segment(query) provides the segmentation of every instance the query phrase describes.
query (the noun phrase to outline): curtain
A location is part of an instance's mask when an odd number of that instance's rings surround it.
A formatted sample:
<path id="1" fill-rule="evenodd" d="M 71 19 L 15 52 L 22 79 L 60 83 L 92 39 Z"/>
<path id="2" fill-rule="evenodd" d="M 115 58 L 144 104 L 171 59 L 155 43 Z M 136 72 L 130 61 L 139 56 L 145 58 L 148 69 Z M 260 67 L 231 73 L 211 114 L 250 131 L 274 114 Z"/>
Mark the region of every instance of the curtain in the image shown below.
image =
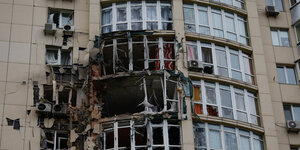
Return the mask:
<path id="1" fill-rule="evenodd" d="M 54 64 L 58 63 L 58 57 L 57 59 L 58 55 L 57 57 L 57 51 L 47 51 L 46 58 L 46 63 L 49 64 Z"/>
<path id="2" fill-rule="evenodd" d="M 156 7 L 157 6 L 147 6 L 147 13 L 146 11 L 147 16 L 147 20 L 157 20 Z"/>
<path id="3" fill-rule="evenodd" d="M 64 65 L 71 65 L 71 63 L 70 52 L 63 52 L 61 55 L 61 64 Z"/>
<path id="4" fill-rule="evenodd" d="M 250 141 L 248 137 L 240 136 L 240 140 L 241 150 L 250 150 Z"/>
<path id="5" fill-rule="evenodd" d="M 126 7 L 121 7 L 123 8 L 117 8 L 117 22 L 127 21 L 125 20 L 127 20 L 126 15 Z"/>
<path id="6" fill-rule="evenodd" d="M 167 21 L 172 21 L 172 10 L 170 6 L 161 6 L 161 16 L 162 20 Z"/>
<path id="7" fill-rule="evenodd" d="M 184 8 L 184 22 L 187 23 L 195 24 L 195 18 L 194 9 L 192 8 Z"/>
<path id="8" fill-rule="evenodd" d="M 213 149 L 221 149 L 222 147 L 221 142 L 220 133 L 219 131 L 211 130 L 209 132 L 209 136 L 210 148 Z"/>
<path id="9" fill-rule="evenodd" d="M 216 99 L 215 88 L 207 87 L 206 88 L 206 94 L 207 98 L 206 96 L 207 102 L 207 103 L 214 104 L 216 104 Z"/>
<path id="10" fill-rule="evenodd" d="M 134 6 L 136 7 L 131 7 L 131 17 L 132 21 L 139 21 L 143 19 L 142 16 L 142 7 L 140 6 Z"/>
<path id="11" fill-rule="evenodd" d="M 107 9 L 109 10 L 103 10 L 102 13 L 102 25 L 111 24 L 112 18 L 112 9 Z"/>
<path id="12" fill-rule="evenodd" d="M 197 46 L 191 45 L 187 45 L 188 60 L 198 60 L 198 57 Z"/>
<path id="13" fill-rule="evenodd" d="M 237 142 L 235 134 L 231 133 L 226 133 L 225 131 L 225 149 L 228 150 L 237 150 Z"/>

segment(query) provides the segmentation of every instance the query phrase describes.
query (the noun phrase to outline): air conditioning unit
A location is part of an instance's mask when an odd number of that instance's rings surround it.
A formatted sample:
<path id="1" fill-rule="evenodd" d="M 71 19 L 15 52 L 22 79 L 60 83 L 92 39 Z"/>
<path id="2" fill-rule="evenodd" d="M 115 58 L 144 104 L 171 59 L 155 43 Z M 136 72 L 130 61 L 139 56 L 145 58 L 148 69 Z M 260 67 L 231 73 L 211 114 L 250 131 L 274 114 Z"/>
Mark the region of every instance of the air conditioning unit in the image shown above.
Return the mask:
<path id="1" fill-rule="evenodd" d="M 74 26 L 70 25 L 65 25 L 63 28 L 64 35 L 68 35 L 72 36 L 74 31 Z"/>
<path id="2" fill-rule="evenodd" d="M 293 132 L 299 132 L 300 128 L 300 122 L 291 120 L 289 120 L 288 119 L 287 124 L 288 131 Z"/>
<path id="3" fill-rule="evenodd" d="M 36 111 L 40 113 L 51 113 L 51 110 L 52 108 L 50 103 L 36 103 Z"/>
<path id="4" fill-rule="evenodd" d="M 55 115 L 65 115 L 67 112 L 67 105 L 61 104 L 56 104 L 54 105 L 53 105 L 52 109 L 52 113 Z"/>
<path id="5" fill-rule="evenodd" d="M 272 16 L 276 17 L 279 13 L 279 10 L 274 6 L 266 6 L 266 10 L 267 16 Z"/>
<path id="6" fill-rule="evenodd" d="M 44 33 L 47 34 L 48 34 L 52 35 L 56 33 L 56 24 L 54 23 L 47 23 L 45 24 Z"/>
<path id="7" fill-rule="evenodd" d="M 189 61 L 188 62 L 188 68 L 191 70 L 202 71 L 203 69 L 203 63 L 201 61 L 195 60 L 191 60 Z"/>

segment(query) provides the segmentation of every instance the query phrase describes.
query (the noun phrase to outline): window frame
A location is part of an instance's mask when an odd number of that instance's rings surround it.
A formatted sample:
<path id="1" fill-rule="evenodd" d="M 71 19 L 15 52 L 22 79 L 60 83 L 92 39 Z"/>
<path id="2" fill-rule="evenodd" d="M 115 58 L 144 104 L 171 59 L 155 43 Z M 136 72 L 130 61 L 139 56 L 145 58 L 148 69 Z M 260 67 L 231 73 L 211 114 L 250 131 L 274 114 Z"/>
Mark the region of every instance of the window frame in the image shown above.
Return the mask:
<path id="1" fill-rule="evenodd" d="M 253 59 L 250 57 L 248 57 L 252 55 L 240 50 L 231 48 L 227 46 L 224 46 L 218 45 L 214 43 L 209 43 L 211 46 L 210 45 L 212 56 L 212 64 L 204 63 L 204 65 L 209 65 L 213 66 L 213 74 L 221 76 L 230 78 L 248 83 L 254 85 L 256 84 L 253 65 Z M 199 41 L 198 39 L 197 41 L 191 40 L 187 40 L 186 43 L 186 47 L 192 46 L 192 47 L 197 49 L 192 53 L 198 53 L 193 55 L 195 59 L 190 58 L 188 49 L 187 52 L 187 60 L 195 60 L 202 61 L 203 63 L 202 54 L 202 47 L 207 47 L 202 45 L 207 45 L 208 43 Z M 240 68 L 240 70 L 236 69 L 233 68 L 231 62 L 231 56 L 232 50 L 235 50 L 234 54 L 238 56 L 238 60 Z M 225 52 L 226 60 L 226 66 L 220 66 L 218 63 L 218 55 L 217 51 L 220 51 Z M 232 72 L 235 71 L 242 73 L 242 80 L 237 79 L 233 77 Z M 253 74 L 249 74 L 246 69 L 245 67 L 244 60 L 245 57 L 248 58 L 249 63 L 250 73 L 254 73 Z M 219 73 L 219 68 L 226 68 L 228 76 L 223 76 L 220 71 Z M 247 82 L 247 76 L 251 76 L 251 80 Z"/>
<path id="2" fill-rule="evenodd" d="M 297 85 L 298 84 L 298 80 L 296 75 L 296 71 L 295 67 L 290 66 L 286 66 L 278 65 L 276 67 L 277 72 L 278 82 L 280 84 L 284 84 Z M 293 83 L 290 83 L 288 77 L 287 68 L 289 68 L 293 69 L 294 73 L 295 81 L 297 82 Z M 285 81 L 284 83 L 280 83 L 279 79 L 278 68 L 283 68 Z"/>
<path id="3" fill-rule="evenodd" d="M 291 47 L 291 44 L 290 37 L 288 29 L 281 29 L 271 28 L 270 33 L 271 31 L 271 38 L 273 47 L 274 46 L 287 47 Z M 281 36 L 280 32 L 286 32 L 288 36 L 288 43 L 289 41 L 288 46 L 284 46 L 282 43 Z M 274 45 L 273 39 L 272 32 L 277 32 L 277 37 L 276 37 L 279 43 L 279 45 Z"/>
<path id="4" fill-rule="evenodd" d="M 249 96 L 250 97 L 255 99 L 258 104 L 259 100 L 256 96 L 254 92 L 248 91 L 245 89 L 241 89 L 242 93 L 239 94 L 243 95 L 243 98 L 245 108 L 245 110 L 238 109 L 236 105 L 236 89 L 239 89 L 231 85 L 227 85 L 218 83 L 218 82 L 214 83 L 215 86 L 216 104 L 209 104 L 207 103 L 206 88 L 206 83 L 210 83 L 212 82 L 207 82 L 203 80 L 192 80 L 193 86 L 194 87 L 195 86 L 200 87 L 200 101 L 195 101 L 193 97 L 192 100 L 192 105 L 193 111 L 196 115 L 195 108 L 195 104 L 202 105 L 202 114 L 200 113 L 199 115 L 209 115 L 207 111 L 207 105 L 211 105 L 216 106 L 218 111 L 218 116 L 216 117 L 220 117 L 227 118 L 225 117 L 224 117 L 222 109 L 223 107 L 221 98 L 222 96 L 220 92 L 221 88 L 222 90 L 223 88 L 219 86 L 228 86 L 230 91 L 231 100 L 232 106 L 232 111 L 233 115 L 233 119 L 229 118 L 226 119 L 236 120 L 249 123 L 259 126 L 261 126 L 261 120 L 259 104 L 257 107 L 251 105 Z M 246 114 L 247 121 L 239 120 L 237 115 L 238 111 Z M 256 108 L 256 112 L 259 114 L 252 114 L 250 111 L 250 107 L 252 107 Z M 251 116 L 255 116 L 258 120 L 257 124 L 256 125 L 254 119 L 253 121 L 251 117 Z"/>
<path id="5" fill-rule="evenodd" d="M 288 106 L 290 110 L 292 119 L 292 121 L 296 121 L 295 117 L 294 108 L 295 107 L 299 107 L 300 109 L 300 105 L 298 104 L 283 104 L 283 106 L 284 106 Z M 286 117 L 285 115 L 285 120 L 288 121 L 286 118 Z M 285 111 L 284 107 L 283 107 L 284 111 Z M 300 116 L 299 117 L 300 119 Z"/>
<path id="6" fill-rule="evenodd" d="M 115 129 L 126 128 L 130 128 L 130 133 L 132 136 L 132 138 L 130 138 L 131 149 L 147 147 L 147 145 L 136 145 L 135 142 L 135 128 L 144 127 L 145 127 L 147 132 L 149 132 L 153 133 L 153 128 L 162 128 L 163 142 L 163 144 L 153 144 L 153 139 L 151 136 L 150 141 L 151 145 L 150 149 L 154 148 L 155 147 L 165 147 L 163 148 L 167 150 L 171 147 L 177 147 L 181 148 L 182 146 L 182 140 L 180 137 L 180 145 L 170 145 L 169 140 L 169 135 L 168 131 L 169 127 L 175 127 L 179 128 L 180 136 L 181 137 L 182 137 L 181 126 L 178 124 L 174 124 L 170 123 L 166 120 L 164 120 L 160 123 L 156 124 L 151 122 L 152 121 L 146 121 L 149 123 L 145 124 L 139 124 L 137 125 L 135 124 L 136 122 L 132 120 L 126 120 L 123 122 L 129 122 L 129 125 L 125 126 L 119 126 L 119 123 L 122 121 L 108 122 L 102 124 L 106 124 L 110 126 L 109 128 L 105 128 L 104 126 L 103 132 L 104 130 L 103 145 L 103 149 L 106 150 L 111 150 L 120 148 L 118 144 L 118 130 Z M 114 147 L 112 148 L 107 149 L 106 146 L 106 131 L 113 131 L 114 137 Z M 144 123 L 146 122 L 141 122 Z"/>
<path id="7" fill-rule="evenodd" d="M 231 0 L 232 2 L 232 4 L 229 4 L 224 1 L 226 0 L 214 0 L 212 1 L 217 2 L 232 6 L 242 9 L 245 9 L 245 2 L 242 0 Z M 241 6 L 243 7 L 239 7 L 238 4 L 238 3 L 243 4 Z"/>
<path id="8" fill-rule="evenodd" d="M 55 12 L 59 13 L 59 15 L 58 26 L 55 22 L 57 28 L 64 28 L 65 25 L 69 25 L 74 26 L 74 11 L 70 10 L 65 10 L 49 9 L 48 12 L 48 18 L 47 22 L 50 23 L 52 22 L 49 22 L 49 17 L 52 11 L 54 15 Z M 63 16 L 62 15 L 63 13 L 67 13 L 71 15 L 69 16 L 73 16 L 72 17 L 71 23 L 70 20 L 69 20 L 67 24 L 62 25 L 62 20 Z M 54 19 L 53 22 L 51 23 L 54 23 Z"/>
<path id="9" fill-rule="evenodd" d="M 300 21 L 298 22 L 294 25 L 294 30 L 296 38 L 296 40 L 298 47 L 300 47 Z M 299 33 L 297 32 L 297 25 L 299 29 L 298 28 L 299 32 Z M 299 4 L 300 2 L 300 0 L 299 0 Z"/>
<path id="10" fill-rule="evenodd" d="M 226 144 L 225 139 L 226 141 L 225 133 L 228 133 L 235 134 L 236 141 L 237 147 L 238 150 L 242 148 L 241 146 L 240 139 L 242 136 L 245 137 L 249 138 L 250 150 L 254 150 L 255 149 L 255 145 L 254 140 L 258 140 L 258 141 L 262 142 L 263 150 L 265 149 L 264 140 L 263 141 L 263 136 L 258 134 L 251 131 L 245 131 L 250 133 L 248 134 L 243 134 L 244 130 L 234 127 L 229 126 L 221 125 L 206 123 L 202 123 L 194 122 L 193 125 L 193 132 L 196 129 L 204 129 L 205 140 L 206 146 L 198 147 L 196 144 L 194 148 L 199 149 L 203 148 L 209 150 L 211 149 L 210 144 L 209 135 L 209 131 L 211 130 L 215 130 L 217 129 L 212 129 L 208 127 L 212 125 L 214 126 L 218 126 L 221 128 L 217 130 L 220 132 L 220 138 L 221 142 L 222 150 L 226 148 Z M 235 130 L 233 131 L 229 131 L 224 128 L 231 128 Z M 193 133 L 194 137 L 194 141 L 196 140 L 195 137 L 195 132 L 194 132 Z M 193 142 L 196 143 L 198 142 Z"/>
<path id="11" fill-rule="evenodd" d="M 45 64 L 51 66 L 60 65 L 67 66 L 71 66 L 73 62 L 73 57 L 72 59 L 73 51 L 69 49 L 65 50 L 64 50 L 60 47 L 52 46 L 46 46 L 45 59 Z M 50 63 L 50 65 L 47 61 L 47 52 L 49 51 L 57 51 L 57 62 L 55 63 Z M 69 56 L 70 60 L 69 60 L 68 64 L 62 64 L 62 55 L 63 51 L 70 51 L 69 52 Z"/>
<path id="12" fill-rule="evenodd" d="M 109 6 L 104 8 L 103 7 L 101 12 L 109 10 L 111 10 L 111 15 L 112 19 L 110 24 L 101 24 L 101 32 L 103 33 L 107 33 L 116 31 L 133 30 L 152 30 L 147 28 L 147 23 L 157 23 L 157 29 L 152 29 L 155 30 L 167 30 L 169 29 L 163 29 L 163 23 L 171 23 L 172 25 L 172 29 L 169 30 L 174 30 L 173 29 L 173 15 L 171 21 L 162 19 L 161 12 L 162 7 L 170 7 L 172 11 L 172 3 L 161 3 L 160 0 L 156 1 L 156 3 L 148 3 L 144 0 L 143 0 L 139 2 L 141 3 L 133 3 L 130 1 L 124 2 L 126 3 L 113 3 Z M 142 17 L 141 19 L 143 20 L 132 20 L 131 14 L 132 12 L 131 11 L 133 7 L 138 7 L 140 6 L 141 8 Z M 117 8 L 126 8 L 126 21 L 118 22 L 117 19 Z M 147 17 L 147 7 L 152 7 L 156 6 L 156 19 L 154 20 L 148 20 Z M 142 29 L 132 29 L 132 23 L 142 23 Z M 127 28 L 123 30 L 123 29 L 118 30 L 117 27 L 118 24 L 127 24 Z M 104 32 L 103 28 L 110 26 L 111 26 L 111 31 L 105 32 Z M 103 16 L 99 17 L 103 23 Z"/>
<path id="13" fill-rule="evenodd" d="M 280 0 L 282 8 L 282 10 L 279 9 L 278 6 L 276 6 L 275 0 L 266 0 L 265 3 L 266 1 L 266 6 L 270 6 L 267 4 L 267 1 L 273 2 L 272 3 L 271 7 L 272 6 L 273 6 L 277 8 L 278 10 L 282 12 L 285 11 L 284 5 L 282 0 Z"/>
<path id="14" fill-rule="evenodd" d="M 185 32 L 194 32 L 194 31 L 187 31 L 186 28 L 187 25 L 191 25 L 195 26 L 195 32 L 196 33 L 223 38 L 227 39 L 231 41 L 240 43 L 244 45 L 249 45 L 250 43 L 247 20 L 246 18 L 235 13 L 226 11 L 227 10 L 217 8 L 210 6 L 201 5 L 195 4 L 188 4 L 184 3 L 183 5 L 183 9 L 193 9 L 194 14 L 193 15 L 195 20 L 190 22 L 187 22 L 186 18 L 184 18 Z M 236 41 L 230 39 L 227 33 L 227 32 L 232 34 L 231 31 L 227 30 L 225 17 L 226 18 L 226 13 L 230 13 L 233 14 L 234 25 L 235 27 Z M 203 27 L 205 26 L 199 23 L 199 11 L 206 12 L 208 17 L 208 25 L 204 27 L 209 27 L 209 34 L 204 33 L 200 33 L 200 26 Z M 221 23 L 222 28 L 223 29 L 214 27 L 213 14 L 217 14 L 221 15 L 222 22 Z M 216 36 L 214 29 L 222 32 L 222 36 Z M 239 26 L 244 25 L 245 31 L 244 31 L 240 31 L 241 27 Z M 242 38 L 246 38 L 246 43 L 244 43 Z M 245 23 L 243 24 L 238 23 L 241 21 Z M 247 35 L 242 35 L 243 32 Z M 202 9 L 206 7 L 206 10 Z"/>
<path id="15" fill-rule="evenodd" d="M 296 3 L 292 4 L 294 2 L 290 2 L 293 0 L 289 0 L 290 8 L 291 8 L 296 5 L 300 2 L 300 0 L 295 0 L 295 2 Z"/>

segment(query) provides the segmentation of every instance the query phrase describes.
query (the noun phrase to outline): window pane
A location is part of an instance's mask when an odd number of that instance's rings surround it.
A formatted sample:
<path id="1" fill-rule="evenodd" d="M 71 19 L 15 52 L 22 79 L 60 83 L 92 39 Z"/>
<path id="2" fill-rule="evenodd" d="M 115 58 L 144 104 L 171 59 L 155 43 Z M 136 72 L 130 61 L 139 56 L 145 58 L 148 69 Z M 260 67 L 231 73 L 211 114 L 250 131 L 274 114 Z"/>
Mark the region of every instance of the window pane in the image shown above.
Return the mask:
<path id="1" fill-rule="evenodd" d="M 137 23 L 131 23 L 132 29 L 133 30 L 142 30 L 143 28 L 143 23 L 139 22 Z"/>
<path id="2" fill-rule="evenodd" d="M 166 22 L 165 24 L 163 21 L 162 26 L 162 30 L 172 30 L 173 28 L 172 23 Z"/>
<path id="3" fill-rule="evenodd" d="M 156 7 L 157 6 L 147 6 L 147 20 L 157 20 Z"/>
<path id="4" fill-rule="evenodd" d="M 199 24 L 204 25 L 208 25 L 208 16 L 207 12 L 202 11 L 198 11 L 199 20 Z"/>
<path id="5" fill-rule="evenodd" d="M 289 41 L 288 32 L 286 31 L 280 31 L 281 45 L 282 46 L 289 46 Z"/>
<path id="6" fill-rule="evenodd" d="M 264 150 L 264 146 L 262 141 L 255 139 L 254 140 L 254 150 Z"/>
<path id="7" fill-rule="evenodd" d="M 102 13 L 102 25 L 111 24 L 112 18 L 112 9 L 107 9 L 109 10 L 103 10 Z"/>
<path id="8" fill-rule="evenodd" d="M 300 106 L 293 106 L 293 112 L 295 121 L 300 121 Z"/>
<path id="9" fill-rule="evenodd" d="M 126 21 L 126 8 L 117 8 L 117 21 L 119 22 Z"/>
<path id="10" fill-rule="evenodd" d="M 239 59 L 238 55 L 232 54 L 230 54 L 231 63 L 231 67 L 235 69 L 240 70 L 240 66 Z"/>
<path id="11" fill-rule="evenodd" d="M 235 32 L 235 27 L 233 18 L 227 17 L 226 18 L 226 25 L 227 31 L 234 32 Z"/>
<path id="12" fill-rule="evenodd" d="M 240 142 L 241 148 L 243 150 L 250 150 L 250 141 L 248 137 L 241 136 L 240 138 Z"/>
<path id="13" fill-rule="evenodd" d="M 212 58 L 212 53 L 211 48 L 202 47 L 202 61 L 206 63 L 213 63 Z"/>
<path id="14" fill-rule="evenodd" d="M 229 5 L 233 5 L 233 1 L 231 0 L 224 0 L 224 4 L 225 3 Z"/>
<path id="15" fill-rule="evenodd" d="M 241 72 L 236 71 L 232 71 L 232 78 L 239 80 L 242 80 L 242 76 Z"/>
<path id="16" fill-rule="evenodd" d="M 163 131 L 162 127 L 156 127 L 154 128 L 153 129 L 153 144 L 157 145 L 160 144 L 164 144 L 163 137 Z"/>
<path id="17" fill-rule="evenodd" d="M 232 108 L 231 95 L 230 91 L 228 90 L 226 90 L 220 89 L 220 94 L 222 106 L 224 106 Z"/>
<path id="18" fill-rule="evenodd" d="M 248 122 L 247 115 L 247 114 L 243 112 L 237 111 L 237 120 L 239 120 L 244 122 Z"/>
<path id="19" fill-rule="evenodd" d="M 161 6 L 161 16 L 162 20 L 167 21 L 172 21 L 172 10 L 170 6 Z"/>
<path id="20" fill-rule="evenodd" d="M 131 17 L 132 21 L 137 21 L 142 20 L 142 7 L 140 6 L 133 6 L 135 7 L 131 7 Z"/>
<path id="21" fill-rule="evenodd" d="M 195 24 L 195 18 L 194 9 L 192 8 L 184 8 L 184 22 L 187 23 Z"/>
<path id="22" fill-rule="evenodd" d="M 217 63 L 220 67 L 221 66 L 227 67 L 227 61 L 226 52 L 224 51 L 216 50 L 217 59 Z"/>
<path id="23" fill-rule="evenodd" d="M 247 25 L 244 18 L 239 17 L 239 18 L 238 22 L 240 35 L 247 37 L 248 36 L 247 29 Z"/>
<path id="24" fill-rule="evenodd" d="M 117 30 L 127 30 L 127 24 L 125 23 L 123 24 L 117 24 Z"/>
<path id="25" fill-rule="evenodd" d="M 205 129 L 203 128 L 195 128 L 194 126 L 194 134 L 195 138 L 194 136 L 195 146 L 198 147 L 206 147 L 206 142 L 205 133 Z"/>
<path id="26" fill-rule="evenodd" d="M 223 27 L 222 21 L 222 17 L 221 14 L 213 13 L 212 12 L 213 26 L 215 28 L 222 29 Z"/>
<path id="27" fill-rule="evenodd" d="M 226 118 L 233 119 L 233 113 L 232 109 L 224 108 L 222 108 L 222 114 L 224 118 Z"/>
<path id="28" fill-rule="evenodd" d="M 269 6 L 274 6 L 273 3 L 273 1 L 271 0 L 266 0 L 266 5 Z"/>
<path id="29" fill-rule="evenodd" d="M 206 87 L 206 93 L 207 103 L 214 104 L 216 104 L 216 101 L 215 88 L 210 87 Z"/>
<path id="30" fill-rule="evenodd" d="M 293 120 L 292 116 L 291 107 L 290 105 L 285 105 L 283 106 L 284 110 L 285 120 Z"/>
<path id="31" fill-rule="evenodd" d="M 205 27 L 201 26 L 199 28 L 199 32 L 203 34 L 210 35 L 210 31 L 209 27 Z"/>
<path id="32" fill-rule="evenodd" d="M 286 83 L 285 73 L 284 72 L 284 68 L 282 67 L 277 67 L 278 79 L 279 83 Z"/>
<path id="33" fill-rule="evenodd" d="M 232 133 L 226 133 L 225 131 L 225 150 L 237 150 L 237 144 L 236 135 Z"/>
<path id="34" fill-rule="evenodd" d="M 69 24 L 69 25 L 73 25 L 73 14 L 71 13 L 62 13 L 62 21 L 60 25 L 63 26 Z"/>
<path id="35" fill-rule="evenodd" d="M 147 22 L 147 30 L 157 30 L 158 28 L 158 26 L 157 22 Z"/>
<path id="36" fill-rule="evenodd" d="M 280 10 L 278 11 L 283 11 L 283 7 L 282 0 L 274 0 L 275 4 L 275 6 Z"/>
<path id="37" fill-rule="evenodd" d="M 221 149 L 222 147 L 221 143 L 220 132 L 212 130 L 210 130 L 209 133 L 209 138 L 210 148 L 213 149 Z"/>
<path id="38" fill-rule="evenodd" d="M 216 106 L 207 105 L 207 111 L 208 115 L 213 116 L 218 116 L 218 107 Z"/>
<path id="39" fill-rule="evenodd" d="M 109 26 L 102 27 L 102 31 L 103 33 L 107 33 L 112 31 L 112 26 L 111 25 Z"/>
<path id="40" fill-rule="evenodd" d="M 198 55 L 197 46 L 195 45 L 187 45 L 188 60 L 198 60 Z"/>
<path id="41" fill-rule="evenodd" d="M 279 42 L 278 33 L 277 31 L 271 31 L 272 40 L 272 44 L 278 46 L 279 46 Z"/>
<path id="42" fill-rule="evenodd" d="M 185 31 L 188 32 L 196 32 L 196 28 L 195 25 L 187 24 L 185 24 Z"/>
<path id="43" fill-rule="evenodd" d="M 255 98 L 248 96 L 249 104 L 250 113 L 256 115 L 258 115 L 258 109 L 257 111 L 258 107 L 257 109 L 257 103 Z"/>
<path id="44" fill-rule="evenodd" d="M 300 23 L 298 23 L 295 27 L 296 29 L 297 41 L 300 42 Z"/>
<path id="45" fill-rule="evenodd" d="M 293 68 L 286 68 L 287 72 L 287 79 L 288 77 L 289 84 L 296 84 L 297 83 L 296 80 L 295 73 Z"/>
<path id="46" fill-rule="evenodd" d="M 236 92 L 235 97 L 236 101 L 236 105 L 237 109 L 241 110 L 245 110 L 243 111 L 247 110 L 245 108 L 244 96 L 241 94 L 237 94 Z"/>

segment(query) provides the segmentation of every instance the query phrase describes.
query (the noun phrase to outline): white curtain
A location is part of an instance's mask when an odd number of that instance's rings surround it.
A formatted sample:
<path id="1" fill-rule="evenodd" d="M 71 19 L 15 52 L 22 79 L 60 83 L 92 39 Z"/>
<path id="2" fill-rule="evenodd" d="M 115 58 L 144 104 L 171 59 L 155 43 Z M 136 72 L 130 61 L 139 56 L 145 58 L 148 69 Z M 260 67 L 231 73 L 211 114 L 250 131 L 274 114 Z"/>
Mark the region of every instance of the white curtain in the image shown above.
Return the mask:
<path id="1" fill-rule="evenodd" d="M 46 58 L 46 63 L 49 64 L 54 64 L 58 63 L 57 52 L 58 51 L 47 51 Z"/>
<path id="2" fill-rule="evenodd" d="M 142 7 L 140 6 L 134 6 L 136 7 L 131 7 L 131 17 L 132 21 L 138 21 L 142 20 Z"/>
<path id="3" fill-rule="evenodd" d="M 209 132 L 209 141 L 210 145 L 209 143 L 211 149 L 221 149 L 222 147 L 221 142 L 220 133 L 219 131 L 211 130 Z"/>
<path id="4" fill-rule="evenodd" d="M 103 10 L 102 13 L 102 25 L 111 24 L 112 18 L 112 10 L 110 9 L 106 10 Z"/>
<path id="5" fill-rule="evenodd" d="M 157 6 L 147 6 L 147 20 L 157 20 L 156 7 Z"/>
<path id="6" fill-rule="evenodd" d="M 172 21 L 172 10 L 170 6 L 161 6 L 161 14 L 162 20 L 167 21 Z"/>
<path id="7" fill-rule="evenodd" d="M 225 146 L 226 150 L 237 150 L 237 143 L 235 134 L 231 133 L 225 133 Z"/>

